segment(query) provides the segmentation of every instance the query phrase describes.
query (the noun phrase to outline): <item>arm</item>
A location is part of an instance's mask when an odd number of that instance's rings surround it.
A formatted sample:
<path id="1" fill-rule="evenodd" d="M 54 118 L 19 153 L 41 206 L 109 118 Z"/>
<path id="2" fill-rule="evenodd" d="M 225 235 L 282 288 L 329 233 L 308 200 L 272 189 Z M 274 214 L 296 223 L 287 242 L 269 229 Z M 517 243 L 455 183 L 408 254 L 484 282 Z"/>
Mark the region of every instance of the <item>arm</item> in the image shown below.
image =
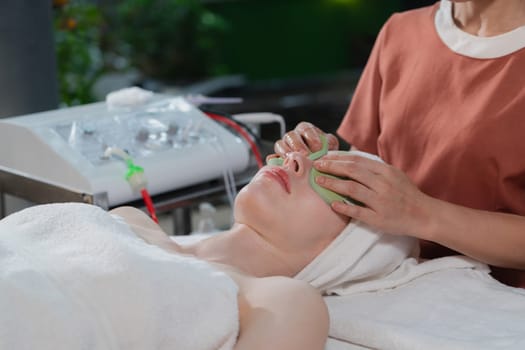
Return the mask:
<path id="1" fill-rule="evenodd" d="M 360 220 L 385 232 L 393 234 L 406 234 L 418 238 L 435 242 L 491 265 L 510 268 L 525 269 L 525 217 L 509 214 L 476 210 L 456 205 L 433 198 L 421 192 L 408 178 L 404 173 L 394 167 L 361 157 L 348 155 L 329 155 L 314 165 L 321 171 L 351 178 L 356 181 L 348 181 L 325 178 L 319 178 L 318 183 L 327 188 L 365 203 L 366 207 L 353 206 L 335 202 L 332 207 L 337 212 Z"/>
<path id="2" fill-rule="evenodd" d="M 304 282 L 283 277 L 269 277 L 267 278 L 251 278 L 244 282 L 239 283 L 240 289 L 239 305 L 240 315 L 240 334 L 234 350 L 261 350 L 265 349 L 284 350 L 323 350 L 328 334 L 328 314 L 326 306 L 319 292 Z"/>
<path id="3" fill-rule="evenodd" d="M 429 213 L 435 213 L 431 216 L 427 214 L 431 219 L 421 232 L 422 239 L 433 241 L 481 261 L 495 266 L 525 270 L 525 217 L 510 214 L 477 210 L 456 205 L 429 197 L 425 206 Z"/>

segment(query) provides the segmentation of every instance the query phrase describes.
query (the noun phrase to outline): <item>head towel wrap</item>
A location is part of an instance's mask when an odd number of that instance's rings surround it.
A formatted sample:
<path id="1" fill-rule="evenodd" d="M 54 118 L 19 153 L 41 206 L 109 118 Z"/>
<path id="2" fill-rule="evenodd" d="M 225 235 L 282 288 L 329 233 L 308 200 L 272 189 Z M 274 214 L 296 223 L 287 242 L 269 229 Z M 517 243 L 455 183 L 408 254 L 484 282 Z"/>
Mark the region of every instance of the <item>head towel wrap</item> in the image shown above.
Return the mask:
<path id="1" fill-rule="evenodd" d="M 380 278 L 390 273 L 403 263 L 406 258 L 417 252 L 417 241 L 414 237 L 384 234 L 373 230 L 364 224 L 357 221 L 351 221 L 333 242 L 307 266 L 294 277 L 306 281 L 326 295 L 336 294 L 341 295 L 346 294 L 345 290 L 351 285 Z"/>

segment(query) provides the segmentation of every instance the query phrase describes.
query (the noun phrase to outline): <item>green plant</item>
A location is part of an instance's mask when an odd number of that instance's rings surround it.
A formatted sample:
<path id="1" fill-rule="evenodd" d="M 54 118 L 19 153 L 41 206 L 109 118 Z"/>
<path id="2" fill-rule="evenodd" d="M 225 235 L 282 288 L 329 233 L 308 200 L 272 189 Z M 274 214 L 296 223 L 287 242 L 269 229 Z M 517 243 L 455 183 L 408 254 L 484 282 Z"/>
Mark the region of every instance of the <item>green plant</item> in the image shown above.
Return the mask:
<path id="1" fill-rule="evenodd" d="M 137 68 L 149 77 L 165 80 L 183 82 L 221 73 L 224 73 L 218 60 L 220 56 L 221 40 L 227 28 L 226 22 L 220 17 L 205 8 L 199 0 L 123 0 L 118 3 L 112 14 L 113 18 L 110 32 L 113 38 L 114 49 L 121 55 L 128 58 L 131 65 Z"/>
<path id="2" fill-rule="evenodd" d="M 69 106 L 93 102 L 92 86 L 104 70 L 102 56 L 99 46 L 101 32 L 102 16 L 97 6 L 79 1 L 62 1 L 54 1 L 54 23 L 55 45 L 58 67 L 59 84 L 61 104 Z"/>

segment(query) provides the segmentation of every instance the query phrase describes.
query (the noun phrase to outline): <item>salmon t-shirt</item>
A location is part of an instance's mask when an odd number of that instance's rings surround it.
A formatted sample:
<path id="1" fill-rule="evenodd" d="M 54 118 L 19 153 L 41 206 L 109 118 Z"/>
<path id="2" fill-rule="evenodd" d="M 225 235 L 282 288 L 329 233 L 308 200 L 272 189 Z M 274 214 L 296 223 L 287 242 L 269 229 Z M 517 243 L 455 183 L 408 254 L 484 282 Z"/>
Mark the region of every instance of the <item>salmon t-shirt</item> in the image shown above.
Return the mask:
<path id="1" fill-rule="evenodd" d="M 404 171 L 424 193 L 449 202 L 477 209 L 525 215 L 525 26 L 497 37 L 487 38 L 476 37 L 461 31 L 453 24 L 449 1 L 443 1 L 432 6 L 393 15 L 381 30 L 347 112 L 337 132 L 341 137 L 360 150 L 376 154 L 388 163 Z M 494 274 L 506 284 L 525 286 L 525 272 L 494 269 Z M 422 257 L 435 257 L 447 252 L 430 242 L 422 242 Z"/>

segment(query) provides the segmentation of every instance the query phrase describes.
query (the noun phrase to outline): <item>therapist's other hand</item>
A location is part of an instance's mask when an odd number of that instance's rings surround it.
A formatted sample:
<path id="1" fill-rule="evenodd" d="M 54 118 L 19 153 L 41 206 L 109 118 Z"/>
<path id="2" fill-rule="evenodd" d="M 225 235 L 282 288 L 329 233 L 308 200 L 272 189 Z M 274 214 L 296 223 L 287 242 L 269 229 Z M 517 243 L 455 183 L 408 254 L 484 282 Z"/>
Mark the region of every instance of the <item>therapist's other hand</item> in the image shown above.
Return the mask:
<path id="1" fill-rule="evenodd" d="M 315 167 L 320 171 L 348 178 L 353 180 L 332 179 L 327 177 L 319 176 L 316 180 L 319 185 L 363 203 L 365 207 L 338 202 L 331 203 L 333 210 L 341 214 L 354 218 L 386 233 L 393 234 L 408 235 L 423 239 L 418 235 L 430 221 L 431 217 L 429 207 L 430 197 L 419 190 L 403 172 L 389 165 L 355 155 L 330 154 L 313 163 Z"/>
<path id="2" fill-rule="evenodd" d="M 282 157 L 291 152 L 300 152 L 306 155 L 318 151 L 322 148 L 322 143 L 320 137 L 321 134 L 325 134 L 328 142 L 328 146 L 329 150 L 337 150 L 339 146 L 339 142 L 335 135 L 323 132 L 323 131 L 314 125 L 308 122 L 300 122 L 295 128 L 295 129 L 286 133 L 283 137 L 274 144 L 274 150 L 276 154 Z"/>

